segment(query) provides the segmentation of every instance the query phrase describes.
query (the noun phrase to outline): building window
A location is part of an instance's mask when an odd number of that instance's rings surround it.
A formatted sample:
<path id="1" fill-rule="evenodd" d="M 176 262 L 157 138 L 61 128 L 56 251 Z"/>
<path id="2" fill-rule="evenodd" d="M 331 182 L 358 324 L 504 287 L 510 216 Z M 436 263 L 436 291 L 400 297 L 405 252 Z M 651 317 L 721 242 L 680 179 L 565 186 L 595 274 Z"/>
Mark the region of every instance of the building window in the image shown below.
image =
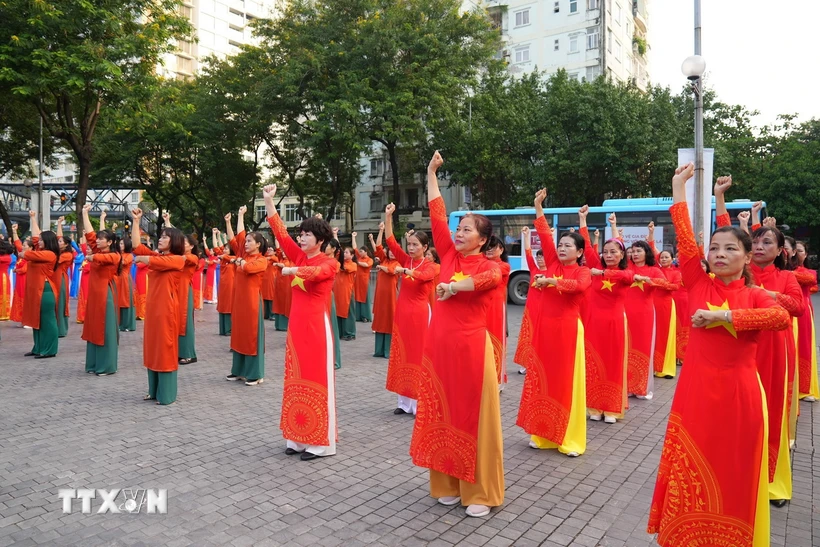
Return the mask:
<path id="1" fill-rule="evenodd" d="M 384 193 L 375 191 L 370 193 L 370 212 L 383 212 L 385 207 L 384 198 Z"/>
<path id="2" fill-rule="evenodd" d="M 595 66 L 591 67 L 586 67 L 586 75 L 585 79 L 590 82 L 596 79 L 600 74 L 600 70 L 601 70 L 600 66 Z"/>
<path id="3" fill-rule="evenodd" d="M 554 42 L 554 51 L 559 51 L 559 39 L 555 39 Z"/>
<path id="4" fill-rule="evenodd" d="M 556 1 L 554 4 L 554 11 L 555 13 L 559 13 L 560 9 L 560 5 L 559 1 Z"/>
<path id="5" fill-rule="evenodd" d="M 577 13 L 578 11 L 578 0 L 570 0 L 569 5 L 569 12 L 572 13 Z"/>
<path id="6" fill-rule="evenodd" d="M 599 45 L 599 34 L 596 28 L 595 30 L 588 30 L 587 35 L 587 50 L 597 49 Z"/>
<path id="7" fill-rule="evenodd" d="M 178 14 L 190 20 L 192 17 L 193 11 L 193 7 L 188 5 L 180 5 L 178 8 Z"/>
<path id="8" fill-rule="evenodd" d="M 523 10 L 515 12 L 515 27 L 525 26 L 530 24 L 530 9 L 525 9 L 527 10 Z"/>
<path id="9" fill-rule="evenodd" d="M 370 176 L 373 177 L 382 176 L 384 171 L 383 169 L 384 163 L 380 157 L 376 159 L 371 159 L 370 164 Z"/>
<path id="10" fill-rule="evenodd" d="M 579 51 L 578 42 L 578 37 L 576 36 L 571 36 L 569 39 L 569 53 L 576 53 Z"/>
<path id="11" fill-rule="evenodd" d="M 608 29 L 607 32 L 607 51 L 612 54 L 612 46 L 613 42 L 612 31 Z"/>
<path id="12" fill-rule="evenodd" d="M 620 5 L 621 4 L 616 4 L 615 7 L 615 22 L 619 25 L 621 25 L 622 9 Z"/>
<path id="13" fill-rule="evenodd" d="M 573 73 L 569 73 L 568 76 L 569 81 L 578 81 L 578 73 L 574 73 L 573 71 Z"/>
<path id="14" fill-rule="evenodd" d="M 498 30 L 502 30 L 503 16 L 503 12 L 499 9 L 493 9 L 489 11 L 489 14 L 493 28 Z"/>
<path id="15" fill-rule="evenodd" d="M 591 10 L 599 9 L 599 0 L 587 0 L 588 2 L 588 9 Z"/>
<path id="16" fill-rule="evenodd" d="M 297 211 L 298 207 L 298 204 L 285 204 L 285 222 L 296 222 L 298 219 L 298 215 Z"/>
<path id="17" fill-rule="evenodd" d="M 524 46 L 526 47 L 516 48 L 515 53 L 515 64 L 522 63 L 526 63 L 530 61 L 530 50 L 529 46 Z"/>
<path id="18" fill-rule="evenodd" d="M 419 192 L 418 188 L 413 188 L 405 190 L 405 202 L 408 207 L 414 208 L 418 207 L 419 197 Z"/>
<path id="19" fill-rule="evenodd" d="M 177 56 L 177 72 L 181 72 L 189 74 L 193 74 L 193 61 L 192 59 L 180 56 Z"/>
<path id="20" fill-rule="evenodd" d="M 622 46 L 620 42 L 616 40 L 615 43 L 615 56 L 616 60 L 621 61 L 622 53 Z"/>
<path id="21" fill-rule="evenodd" d="M 255 218 L 259 221 L 266 219 L 267 215 L 266 208 L 264 205 L 257 205 L 255 209 Z"/>

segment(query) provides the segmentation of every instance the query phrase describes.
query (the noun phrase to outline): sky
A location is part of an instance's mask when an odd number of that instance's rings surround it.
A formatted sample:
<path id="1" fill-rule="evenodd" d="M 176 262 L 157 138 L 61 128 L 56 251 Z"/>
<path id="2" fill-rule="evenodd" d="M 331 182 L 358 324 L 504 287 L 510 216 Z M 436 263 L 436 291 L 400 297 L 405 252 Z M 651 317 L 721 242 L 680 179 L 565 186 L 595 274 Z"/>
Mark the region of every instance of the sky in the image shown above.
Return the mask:
<path id="1" fill-rule="evenodd" d="M 820 46 L 817 39 L 820 32 L 817 23 L 820 18 L 820 2 L 816 0 L 779 1 L 745 0 L 702 0 L 702 54 L 706 60 L 706 85 L 715 91 L 722 102 L 741 105 L 761 112 L 754 122 L 759 125 L 773 123 L 779 114 L 796 113 L 801 121 L 820 117 Z M 649 69 L 652 82 L 678 90 L 687 82 L 680 69 L 683 60 L 694 53 L 694 0 L 649 0 Z"/>

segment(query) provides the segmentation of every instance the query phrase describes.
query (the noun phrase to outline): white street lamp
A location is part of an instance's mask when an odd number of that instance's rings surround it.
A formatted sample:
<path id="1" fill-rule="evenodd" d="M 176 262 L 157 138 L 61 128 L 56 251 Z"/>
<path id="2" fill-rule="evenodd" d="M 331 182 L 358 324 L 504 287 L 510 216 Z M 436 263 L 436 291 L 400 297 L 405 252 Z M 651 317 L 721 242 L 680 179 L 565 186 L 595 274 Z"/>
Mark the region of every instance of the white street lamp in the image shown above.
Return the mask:
<path id="1" fill-rule="evenodd" d="M 706 68 L 706 63 L 705 58 L 699 55 L 693 55 L 686 58 L 683 62 L 681 68 L 683 74 L 690 80 L 696 80 L 702 77 Z"/>

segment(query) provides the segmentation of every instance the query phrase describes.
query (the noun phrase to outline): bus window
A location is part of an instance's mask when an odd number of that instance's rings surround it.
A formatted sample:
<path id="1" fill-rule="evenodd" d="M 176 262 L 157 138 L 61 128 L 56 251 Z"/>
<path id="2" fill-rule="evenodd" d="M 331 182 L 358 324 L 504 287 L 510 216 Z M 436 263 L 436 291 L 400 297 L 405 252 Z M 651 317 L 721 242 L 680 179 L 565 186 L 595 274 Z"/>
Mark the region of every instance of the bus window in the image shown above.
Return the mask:
<path id="1" fill-rule="evenodd" d="M 510 256 L 521 256 L 523 252 L 521 241 L 521 231 L 526 225 L 532 229 L 534 222 L 534 217 L 527 215 L 510 215 L 503 218 L 503 230 L 502 235 L 507 251 Z"/>

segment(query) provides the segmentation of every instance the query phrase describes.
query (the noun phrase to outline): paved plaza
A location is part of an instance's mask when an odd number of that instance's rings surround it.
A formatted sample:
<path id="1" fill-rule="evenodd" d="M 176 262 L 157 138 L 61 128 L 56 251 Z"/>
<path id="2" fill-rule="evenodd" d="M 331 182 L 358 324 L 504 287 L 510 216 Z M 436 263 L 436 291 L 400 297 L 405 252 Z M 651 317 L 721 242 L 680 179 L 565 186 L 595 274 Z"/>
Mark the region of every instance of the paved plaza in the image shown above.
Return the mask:
<path id="1" fill-rule="evenodd" d="M 279 425 L 285 336 L 266 321 L 266 381 L 256 388 L 223 379 L 230 369 L 229 339 L 217 335 L 217 314 L 212 304 L 196 315 L 198 363 L 180 369 L 178 401 L 165 408 L 142 400 L 148 380 L 142 364 L 142 329 L 120 335 L 119 373 L 105 378 L 84 374 L 85 343 L 80 340 L 81 326 L 73 323 L 56 359 L 36 360 L 22 356 L 31 348 L 32 333 L 8 322 L 0 324 L 0 545 L 133 545 L 180 546 L 357 545 L 618 546 L 638 547 L 654 544 L 645 530 L 675 380 L 657 380 L 654 401 L 633 400 L 625 421 L 612 425 L 588 423 L 588 451 L 578 459 L 529 448 L 527 435 L 514 425 L 524 377 L 511 365 L 510 382 L 501 397 L 505 443 L 506 501 L 486 518 L 466 518 L 463 507 L 443 507 L 427 494 L 427 471 L 413 466 L 407 453 L 414 418 L 392 414 L 397 398 L 384 390 L 387 360 L 372 358 L 374 336 L 366 324 L 358 324 L 358 339 L 343 343 L 343 368 L 337 372 L 338 456 L 304 462 L 286 455 Z M 772 510 L 772 545 L 794 547 L 820 545 L 820 454 L 815 454 L 815 437 L 820 438 L 820 404 L 802 403 L 794 462 L 794 498 L 789 506 Z M 82 514 L 79 500 L 66 515 L 57 491 L 64 489 L 167 489 L 168 514 L 96 514 L 103 500 L 94 499 L 91 514 Z M 509 354 L 512 358 L 523 308 L 511 306 Z"/>

